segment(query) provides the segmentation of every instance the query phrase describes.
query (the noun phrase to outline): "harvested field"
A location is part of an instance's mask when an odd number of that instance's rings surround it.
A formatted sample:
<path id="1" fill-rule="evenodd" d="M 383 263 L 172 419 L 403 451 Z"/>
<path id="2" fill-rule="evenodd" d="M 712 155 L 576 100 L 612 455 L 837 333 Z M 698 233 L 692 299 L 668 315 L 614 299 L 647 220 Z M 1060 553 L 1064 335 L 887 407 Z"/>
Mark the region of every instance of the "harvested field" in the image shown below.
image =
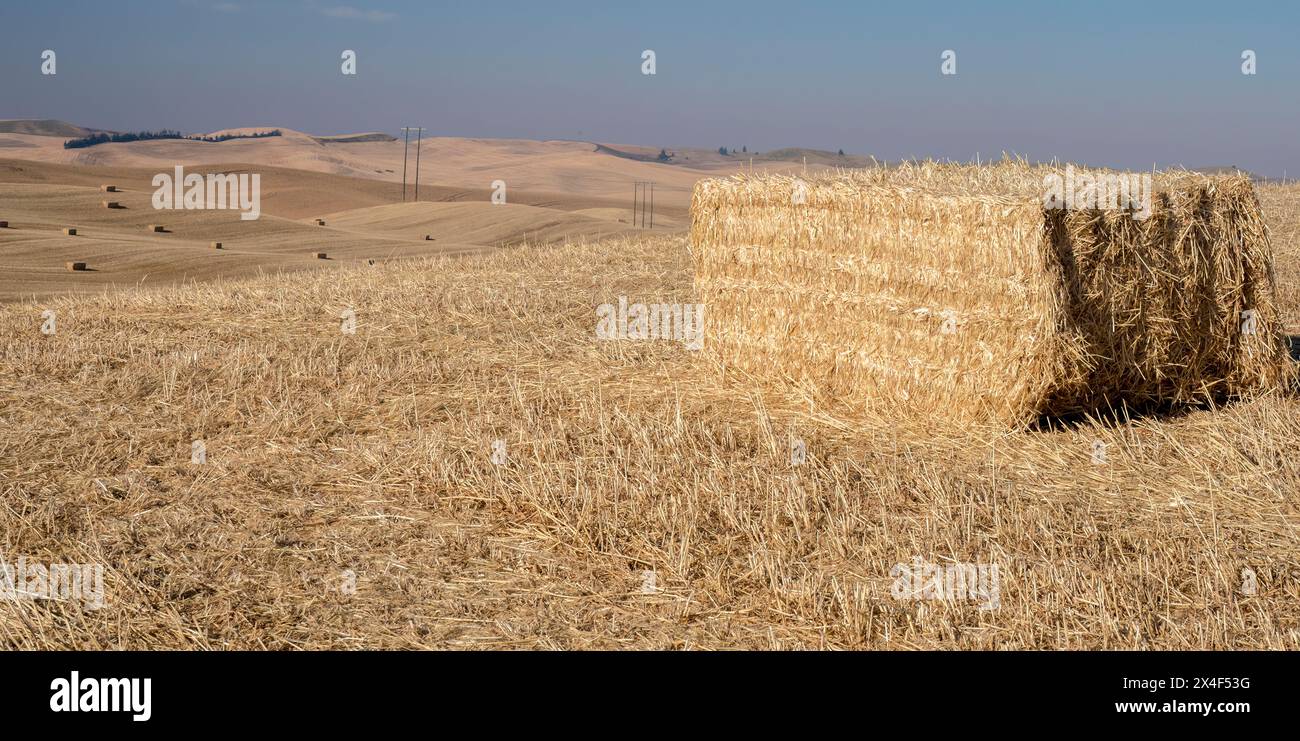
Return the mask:
<path id="1" fill-rule="evenodd" d="M 675 343 L 596 339 L 596 306 L 619 299 L 693 303 L 695 265 L 684 237 L 510 249 L 457 260 L 425 259 L 240 281 L 0 306 L 0 530 L 4 552 L 52 561 L 104 563 L 107 605 L 98 611 L 65 602 L 23 601 L 0 605 L 0 644 L 16 648 L 1113 648 L 1300 648 L 1300 458 L 1300 402 L 1293 393 L 1269 392 L 1243 402 L 1119 424 L 1087 420 L 1049 432 L 973 424 L 960 432 L 911 428 L 872 415 L 845 417 L 795 388 L 761 385 Z M 999 565 L 1000 605 L 987 611 L 971 600 L 903 601 L 892 596 L 892 568 L 916 561 Z M 1279 270 L 1281 314 L 1296 332 L 1295 269 Z M 57 334 L 39 331 L 47 308 L 58 316 Z M 1257 575 L 1258 591 L 1242 593 L 1245 569 Z M 195 440 L 204 442 L 206 463 L 191 464 Z M 356 318 L 354 335 L 339 330 L 349 309 Z M 800 464 L 790 454 L 796 440 L 807 452 Z"/>

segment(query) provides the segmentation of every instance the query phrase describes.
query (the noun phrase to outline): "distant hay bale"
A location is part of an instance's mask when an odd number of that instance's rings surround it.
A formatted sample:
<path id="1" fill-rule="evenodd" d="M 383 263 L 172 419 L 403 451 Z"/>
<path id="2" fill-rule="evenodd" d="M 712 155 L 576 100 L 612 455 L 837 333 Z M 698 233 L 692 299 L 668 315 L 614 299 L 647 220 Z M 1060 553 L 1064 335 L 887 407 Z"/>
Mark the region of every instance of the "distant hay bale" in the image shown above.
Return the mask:
<path id="1" fill-rule="evenodd" d="M 0 220 L 0 228 L 8 228 L 9 224 L 9 222 L 8 221 Z"/>
<path id="2" fill-rule="evenodd" d="M 77 228 L 63 228 L 63 234 L 69 236 L 77 236 Z"/>
<path id="3" fill-rule="evenodd" d="M 325 226 L 326 223 L 324 219 L 319 219 L 319 218 L 315 220 L 315 222 L 318 226 Z"/>
<path id="4" fill-rule="evenodd" d="M 323 260 L 328 259 L 326 253 L 322 252 L 313 252 L 312 255 L 315 259 L 319 259 Z"/>
<path id="5" fill-rule="evenodd" d="M 424 237 L 425 242 L 426 241 L 433 241 L 433 239 L 432 235 L 428 234 L 427 233 Z"/>
<path id="6" fill-rule="evenodd" d="M 106 192 L 118 192 L 117 186 L 108 184 L 103 184 L 105 185 L 101 185 L 101 191 Z"/>
<path id="7" fill-rule="evenodd" d="M 102 201 L 101 203 L 103 208 L 110 209 L 116 209 L 120 208 L 120 203 L 115 201 Z"/>
<path id="8" fill-rule="evenodd" d="M 1064 209 L 1045 207 L 1045 179 L 1065 170 L 1007 162 L 990 167 L 926 164 L 804 177 L 744 176 L 700 181 L 693 190 L 691 231 L 697 288 L 705 308 L 705 347 L 723 365 L 859 409 L 899 416 L 1020 426 L 1039 418 L 1130 407 L 1171 407 L 1275 388 L 1293 376 L 1276 299 L 1271 247 L 1251 181 L 1239 175 L 1213 177 L 1184 172 L 1158 173 L 1149 186 L 1151 212 L 1141 221 L 1130 210 L 1106 208 Z"/>
<path id="9" fill-rule="evenodd" d="M 65 263 L 65 266 L 68 271 L 82 271 L 86 270 L 87 264 L 84 262 L 74 262 L 70 261 Z"/>
<path id="10" fill-rule="evenodd" d="M 223 242 L 214 241 L 210 243 L 210 248 L 215 249 L 219 249 L 217 250 L 223 249 Z"/>
<path id="11" fill-rule="evenodd" d="M 147 229 L 151 232 L 155 232 L 160 233 L 165 231 L 164 225 L 150 224 Z"/>

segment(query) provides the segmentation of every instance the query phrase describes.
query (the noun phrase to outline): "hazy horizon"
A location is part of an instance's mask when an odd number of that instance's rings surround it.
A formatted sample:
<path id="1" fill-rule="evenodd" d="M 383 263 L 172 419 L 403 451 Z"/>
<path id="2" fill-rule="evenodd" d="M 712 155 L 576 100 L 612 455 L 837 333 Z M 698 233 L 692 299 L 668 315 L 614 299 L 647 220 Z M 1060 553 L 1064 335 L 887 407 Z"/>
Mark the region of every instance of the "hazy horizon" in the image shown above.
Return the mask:
<path id="1" fill-rule="evenodd" d="M 1019 2 L 923 9 L 836 2 L 806 4 L 665 2 L 646 7 L 502 2 L 493 5 L 436 7 L 414 2 L 192 2 L 83 3 L 0 8 L 0 22 L 21 42 L 0 48 L 0 119 L 56 119 L 109 130 L 174 129 L 197 132 L 244 126 L 281 126 L 320 135 L 374 131 L 397 135 L 402 125 L 425 126 L 429 136 L 586 140 L 663 147 L 817 148 L 894 160 L 911 157 L 963 160 L 1009 154 L 1123 168 L 1237 166 L 1269 177 L 1300 172 L 1300 147 L 1295 140 L 1300 104 L 1293 92 L 1300 58 L 1291 38 L 1300 10 L 1281 4 L 1267 10 L 1193 3 L 1100 3 L 1046 8 Z M 342 75 L 340 56 L 345 48 L 357 51 L 357 75 Z M 44 49 L 57 52 L 57 75 L 40 74 Z M 655 50 L 656 75 L 642 75 L 642 51 Z M 956 53 L 956 75 L 939 73 L 945 49 Z M 1256 52 L 1256 75 L 1242 74 L 1242 51 Z"/>

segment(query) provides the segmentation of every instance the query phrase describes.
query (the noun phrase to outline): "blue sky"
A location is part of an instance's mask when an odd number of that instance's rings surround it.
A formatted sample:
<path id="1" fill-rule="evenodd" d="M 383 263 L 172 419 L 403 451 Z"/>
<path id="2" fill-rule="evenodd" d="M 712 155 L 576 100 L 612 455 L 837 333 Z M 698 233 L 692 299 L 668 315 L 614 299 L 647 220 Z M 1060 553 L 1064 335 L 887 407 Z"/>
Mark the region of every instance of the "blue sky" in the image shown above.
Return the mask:
<path id="1" fill-rule="evenodd" d="M 1236 165 L 1272 176 L 1300 173 L 1300 4 L 1197 2 L 763 2 L 566 2 L 562 0 L 449 2 L 126 0 L 21 3 L 0 2 L 0 118 L 59 118 L 97 128 L 203 131 L 242 125 L 275 125 L 324 134 L 424 126 L 434 135 L 586 139 L 657 146 L 837 148 L 890 160 L 911 155 L 963 159 L 1006 152 L 1121 167 Z M 355 78 L 339 73 L 344 48 L 359 54 Z M 43 49 L 57 51 L 57 76 L 39 74 Z M 949 48 L 957 54 L 957 75 L 940 75 L 941 53 Z M 1241 53 L 1248 48 L 1257 54 L 1257 75 L 1241 74 Z M 656 51 L 657 75 L 641 75 L 641 52 Z"/>

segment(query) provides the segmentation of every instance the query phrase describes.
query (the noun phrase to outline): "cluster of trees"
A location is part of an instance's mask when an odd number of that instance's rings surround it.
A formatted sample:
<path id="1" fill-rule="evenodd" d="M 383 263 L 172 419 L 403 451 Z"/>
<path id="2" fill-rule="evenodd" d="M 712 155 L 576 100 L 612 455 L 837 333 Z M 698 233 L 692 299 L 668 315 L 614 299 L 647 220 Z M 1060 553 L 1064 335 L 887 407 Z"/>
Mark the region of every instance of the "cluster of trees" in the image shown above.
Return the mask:
<path id="1" fill-rule="evenodd" d="M 76 139 L 65 141 L 64 149 L 83 148 L 105 143 L 119 143 L 160 139 L 189 139 L 197 141 L 218 142 L 242 138 L 259 138 L 277 136 L 281 135 L 280 130 L 273 130 L 265 132 L 257 132 L 249 134 L 224 134 L 216 136 L 186 136 L 177 131 L 173 131 L 164 129 L 156 132 L 147 131 L 120 133 L 98 133 Z"/>
<path id="2" fill-rule="evenodd" d="M 729 156 L 735 153 L 734 150 L 730 150 L 725 146 L 718 149 L 719 154 L 723 156 Z M 842 148 L 838 150 L 838 156 L 846 156 L 844 151 Z M 742 146 L 742 153 L 748 153 L 747 146 Z"/>
<path id="3" fill-rule="evenodd" d="M 249 134 L 223 134 L 215 136 L 198 136 L 186 137 L 193 140 L 209 142 L 220 142 L 234 139 L 251 138 L 260 138 L 281 136 L 281 132 L 279 129 L 263 132 L 256 132 Z"/>

